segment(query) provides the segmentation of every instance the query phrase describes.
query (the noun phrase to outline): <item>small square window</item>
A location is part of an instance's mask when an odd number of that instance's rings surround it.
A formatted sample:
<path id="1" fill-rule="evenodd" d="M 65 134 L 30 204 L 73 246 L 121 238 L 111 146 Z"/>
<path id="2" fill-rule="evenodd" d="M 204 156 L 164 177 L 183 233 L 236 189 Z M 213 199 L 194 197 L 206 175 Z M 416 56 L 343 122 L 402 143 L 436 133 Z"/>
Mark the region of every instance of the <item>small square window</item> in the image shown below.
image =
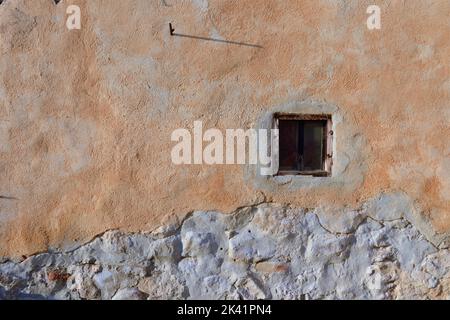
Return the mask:
<path id="1" fill-rule="evenodd" d="M 279 129 L 279 170 L 278 175 L 298 175 L 327 176 L 331 176 L 332 156 L 332 137 L 333 135 L 331 117 L 330 115 L 276 114 L 274 119 L 275 121 L 275 127 Z"/>

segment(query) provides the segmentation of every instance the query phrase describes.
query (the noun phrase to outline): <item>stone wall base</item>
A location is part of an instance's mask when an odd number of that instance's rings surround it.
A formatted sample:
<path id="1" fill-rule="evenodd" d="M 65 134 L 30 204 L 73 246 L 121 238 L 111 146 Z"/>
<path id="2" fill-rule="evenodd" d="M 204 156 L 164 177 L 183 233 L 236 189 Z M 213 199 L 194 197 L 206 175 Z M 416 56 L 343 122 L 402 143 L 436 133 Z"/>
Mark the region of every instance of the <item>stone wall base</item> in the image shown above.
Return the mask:
<path id="1" fill-rule="evenodd" d="M 20 262 L 4 259 L 0 266 L 0 298 L 5 299 L 398 299 L 413 298 L 450 299 L 450 250 L 432 243 L 405 217 L 381 220 L 373 205 L 368 205 L 359 210 L 336 213 L 334 218 L 322 209 L 301 209 L 273 204 L 262 204 L 257 206 L 239 209 L 233 215 L 216 212 L 193 212 L 179 225 L 167 226 L 149 233 L 123 233 L 119 231 L 109 231 L 70 252 L 46 252 L 29 257 Z"/>

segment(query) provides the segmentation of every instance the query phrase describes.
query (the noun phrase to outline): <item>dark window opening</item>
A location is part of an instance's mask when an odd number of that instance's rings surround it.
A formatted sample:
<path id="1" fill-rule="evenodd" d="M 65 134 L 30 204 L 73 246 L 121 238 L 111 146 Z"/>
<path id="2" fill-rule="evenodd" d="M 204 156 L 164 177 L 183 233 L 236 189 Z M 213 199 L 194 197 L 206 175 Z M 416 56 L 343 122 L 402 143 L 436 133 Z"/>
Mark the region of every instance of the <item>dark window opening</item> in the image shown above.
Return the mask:
<path id="1" fill-rule="evenodd" d="M 331 176 L 332 154 L 332 143 L 331 116 L 327 115 L 302 115 L 278 114 L 275 118 L 275 125 L 279 130 L 279 175 L 293 174 L 320 176 Z"/>

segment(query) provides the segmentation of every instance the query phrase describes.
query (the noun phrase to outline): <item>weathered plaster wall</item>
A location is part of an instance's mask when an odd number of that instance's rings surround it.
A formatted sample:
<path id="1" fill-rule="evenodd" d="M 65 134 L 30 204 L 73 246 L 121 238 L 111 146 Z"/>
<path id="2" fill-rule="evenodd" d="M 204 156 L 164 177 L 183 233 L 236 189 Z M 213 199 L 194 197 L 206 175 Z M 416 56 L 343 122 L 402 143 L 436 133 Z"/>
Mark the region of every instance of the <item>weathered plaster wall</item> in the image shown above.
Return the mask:
<path id="1" fill-rule="evenodd" d="M 62 0 L 57 6 L 50 0 L 5 0 L 0 9 L 0 256 L 16 257 L 54 248 L 73 248 L 110 229 L 119 229 L 125 232 L 147 231 L 181 220 L 193 210 L 218 210 L 229 214 L 239 207 L 271 202 L 302 208 L 320 208 L 339 217 L 343 209 L 355 209 L 383 193 L 403 193 L 413 208 L 416 228 L 436 245 L 442 244 L 450 229 L 449 143 L 450 97 L 450 2 L 438 0 L 384 1 L 234 1 Z M 205 128 L 257 128 L 272 110 L 331 109 L 336 120 L 336 172 L 333 177 L 299 180 L 261 179 L 244 166 L 174 166 L 170 159 L 172 129 L 192 126 L 194 120 L 202 120 Z M 169 36 L 167 22 L 172 22 L 179 33 L 258 44 L 260 48 Z M 78 4 L 82 10 L 82 30 L 69 32 L 65 27 L 67 4 Z M 382 7 L 382 30 L 370 32 L 366 26 L 366 7 L 374 2 Z"/>

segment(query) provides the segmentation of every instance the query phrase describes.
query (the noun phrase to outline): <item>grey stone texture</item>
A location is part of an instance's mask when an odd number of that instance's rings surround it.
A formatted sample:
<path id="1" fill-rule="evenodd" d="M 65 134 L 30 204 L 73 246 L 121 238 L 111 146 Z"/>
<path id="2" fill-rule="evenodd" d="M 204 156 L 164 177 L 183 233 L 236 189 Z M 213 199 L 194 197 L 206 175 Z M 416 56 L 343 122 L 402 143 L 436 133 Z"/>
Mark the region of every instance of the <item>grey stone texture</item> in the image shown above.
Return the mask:
<path id="1" fill-rule="evenodd" d="M 198 211 L 189 215 L 178 225 L 166 226 L 150 233 L 123 233 L 119 231 L 108 231 L 88 243 L 68 252 L 49 252 L 37 254 L 20 261 L 5 260 L 0 265 L 0 299 L 108 299 L 119 300 L 142 299 L 425 299 L 450 299 L 450 250 L 432 242 L 407 218 L 408 214 L 399 212 L 410 211 L 399 195 L 377 197 L 356 210 L 352 209 L 330 212 L 323 208 L 305 209 L 266 203 L 257 206 L 238 209 L 232 214 Z"/>

